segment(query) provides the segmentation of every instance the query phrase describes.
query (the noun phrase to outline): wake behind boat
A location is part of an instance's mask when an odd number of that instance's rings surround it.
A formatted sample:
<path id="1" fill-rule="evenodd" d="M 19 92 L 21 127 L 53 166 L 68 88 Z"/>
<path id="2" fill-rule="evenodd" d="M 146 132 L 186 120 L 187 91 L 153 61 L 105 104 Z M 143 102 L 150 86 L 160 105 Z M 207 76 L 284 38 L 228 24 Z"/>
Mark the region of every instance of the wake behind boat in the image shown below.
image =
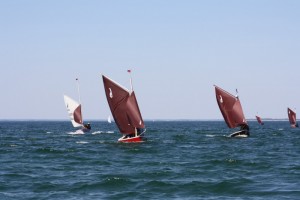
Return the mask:
<path id="1" fill-rule="evenodd" d="M 242 137 L 247 137 L 250 135 L 249 131 L 249 127 L 243 113 L 242 107 L 239 99 L 237 95 L 235 96 L 222 89 L 215 85 L 214 86 L 215 88 L 216 98 L 219 108 L 227 125 L 229 128 L 233 128 L 240 127 L 240 131 L 235 132 L 229 135 L 229 137 L 239 137 L 244 138 Z"/>
<path id="2" fill-rule="evenodd" d="M 118 142 L 123 142 L 127 143 L 132 142 L 142 142 L 146 139 L 143 136 L 146 130 L 144 122 L 141 115 L 135 94 L 132 87 L 132 82 L 130 78 L 131 87 L 131 91 L 120 85 L 116 82 L 106 76 L 102 75 L 104 86 L 105 92 L 110 109 L 115 122 L 120 131 L 124 135 L 118 139 Z M 129 74 L 131 72 L 128 70 Z"/>
<path id="3" fill-rule="evenodd" d="M 81 127 L 80 132 L 82 131 L 83 133 L 91 130 L 91 126 L 90 123 L 84 124 L 83 121 L 82 113 L 81 108 L 81 103 L 79 103 L 73 99 L 66 95 L 64 95 L 64 100 L 66 108 L 73 126 L 74 127 Z M 79 91 L 79 84 L 78 87 L 78 93 L 80 94 Z M 80 95 L 79 96 L 79 102 L 80 100 Z M 75 80 L 78 81 L 78 79 Z"/>

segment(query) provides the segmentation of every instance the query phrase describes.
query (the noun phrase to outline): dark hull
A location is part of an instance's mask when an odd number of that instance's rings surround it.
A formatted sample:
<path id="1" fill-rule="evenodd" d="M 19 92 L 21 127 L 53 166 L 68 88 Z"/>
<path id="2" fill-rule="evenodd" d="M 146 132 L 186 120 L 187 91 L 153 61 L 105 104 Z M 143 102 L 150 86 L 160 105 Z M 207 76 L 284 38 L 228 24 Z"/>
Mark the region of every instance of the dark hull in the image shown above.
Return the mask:
<path id="1" fill-rule="evenodd" d="M 229 137 L 236 137 L 243 138 L 251 136 L 250 135 L 249 131 L 247 130 L 242 130 L 235 132 L 229 135 Z"/>

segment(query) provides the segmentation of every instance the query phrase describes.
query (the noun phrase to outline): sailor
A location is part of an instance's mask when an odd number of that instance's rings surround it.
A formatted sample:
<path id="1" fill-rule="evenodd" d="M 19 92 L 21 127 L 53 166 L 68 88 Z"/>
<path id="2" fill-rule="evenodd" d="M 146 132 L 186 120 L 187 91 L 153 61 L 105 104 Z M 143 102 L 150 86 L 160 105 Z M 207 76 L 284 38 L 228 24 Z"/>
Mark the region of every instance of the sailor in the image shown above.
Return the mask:
<path id="1" fill-rule="evenodd" d="M 243 124 L 242 126 L 241 124 L 241 130 L 245 130 L 249 131 L 249 126 L 247 124 Z"/>
<path id="2" fill-rule="evenodd" d="M 240 131 L 241 130 L 242 131 L 246 131 L 244 133 L 249 136 L 250 135 L 249 132 L 249 126 L 246 124 L 242 124 L 241 127 Z"/>
<path id="3" fill-rule="evenodd" d="M 84 124 L 84 128 L 85 128 L 90 130 L 91 128 L 91 127 L 90 123 L 86 123 L 88 124 Z"/>
<path id="4" fill-rule="evenodd" d="M 140 135 L 142 132 L 144 130 L 140 128 L 136 128 L 137 135 Z"/>

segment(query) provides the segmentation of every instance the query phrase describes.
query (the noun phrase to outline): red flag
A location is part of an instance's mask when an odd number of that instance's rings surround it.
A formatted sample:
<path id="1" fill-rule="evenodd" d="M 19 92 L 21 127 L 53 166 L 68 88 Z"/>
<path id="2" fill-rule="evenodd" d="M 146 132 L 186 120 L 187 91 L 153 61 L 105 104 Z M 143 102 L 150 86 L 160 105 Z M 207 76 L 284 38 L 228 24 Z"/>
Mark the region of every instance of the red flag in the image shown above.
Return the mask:
<path id="1" fill-rule="evenodd" d="M 129 70 L 127 70 L 128 73 L 132 73 L 131 72 L 130 68 Z"/>

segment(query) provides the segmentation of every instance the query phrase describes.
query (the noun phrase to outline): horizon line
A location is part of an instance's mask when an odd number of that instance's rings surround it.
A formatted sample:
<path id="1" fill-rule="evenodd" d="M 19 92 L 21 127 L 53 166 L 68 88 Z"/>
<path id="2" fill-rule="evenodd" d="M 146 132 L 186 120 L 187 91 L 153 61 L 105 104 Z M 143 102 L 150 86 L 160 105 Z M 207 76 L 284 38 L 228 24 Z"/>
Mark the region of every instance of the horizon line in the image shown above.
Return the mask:
<path id="1" fill-rule="evenodd" d="M 222 119 L 144 119 L 144 121 L 225 121 Z M 22 119 L 18 118 L 14 119 L 10 118 L 12 119 L 0 119 L 0 121 L 71 121 L 68 119 Z M 290 119 L 286 118 L 264 118 L 263 121 L 287 121 Z M 107 119 L 87 119 L 83 121 L 107 121 Z M 247 119 L 247 121 L 258 121 L 254 118 L 250 118 L 252 119 Z"/>

